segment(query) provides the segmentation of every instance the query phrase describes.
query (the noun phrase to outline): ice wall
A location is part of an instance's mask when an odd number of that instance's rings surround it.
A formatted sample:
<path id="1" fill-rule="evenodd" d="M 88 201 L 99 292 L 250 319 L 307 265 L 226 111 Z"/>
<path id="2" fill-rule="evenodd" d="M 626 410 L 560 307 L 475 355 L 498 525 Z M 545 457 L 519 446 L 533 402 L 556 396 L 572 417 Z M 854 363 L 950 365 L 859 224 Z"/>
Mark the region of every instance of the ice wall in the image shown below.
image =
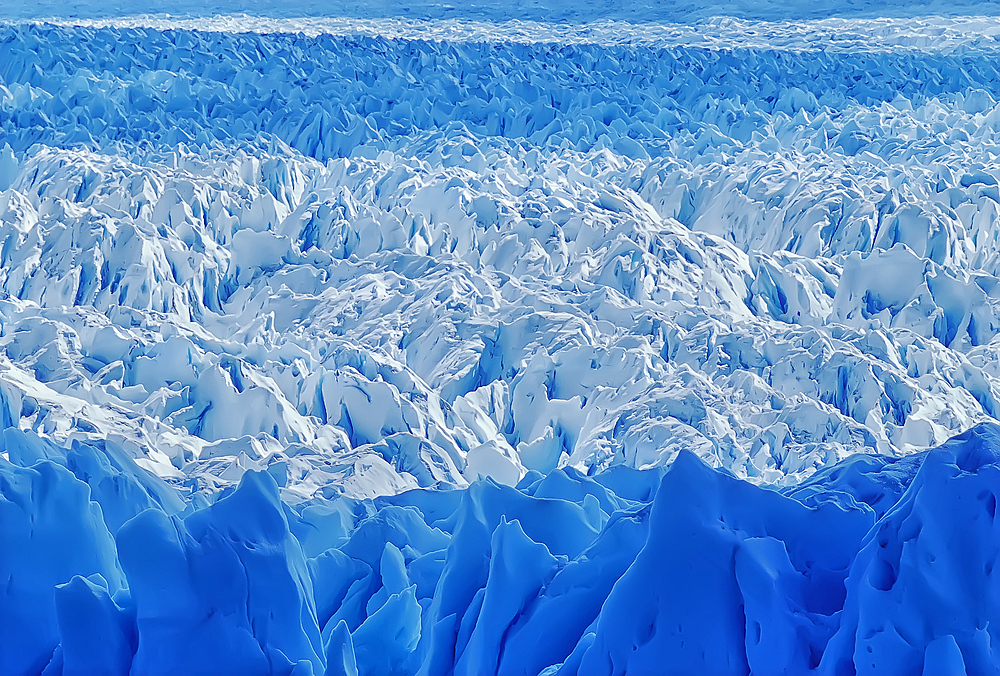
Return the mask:
<path id="1" fill-rule="evenodd" d="M 933 450 L 898 459 L 855 455 L 789 490 L 760 487 L 708 466 L 687 450 L 666 470 L 634 470 L 621 465 L 589 477 L 571 468 L 527 476 L 516 488 L 481 479 L 464 490 L 415 489 L 389 497 L 362 500 L 343 496 L 298 510 L 283 503 L 273 476 L 248 470 L 236 488 L 204 508 L 190 503 L 108 444 L 78 444 L 68 453 L 33 434 L 6 428 L 4 438 L 10 461 L 0 459 L 0 572 L 7 581 L 0 598 L 0 671 L 6 674 L 587 674 L 653 673 L 702 674 L 987 674 L 999 671 L 998 638 L 996 495 L 1000 480 L 1000 425 L 982 424 Z M 138 512 L 123 523 L 110 515 Z"/>

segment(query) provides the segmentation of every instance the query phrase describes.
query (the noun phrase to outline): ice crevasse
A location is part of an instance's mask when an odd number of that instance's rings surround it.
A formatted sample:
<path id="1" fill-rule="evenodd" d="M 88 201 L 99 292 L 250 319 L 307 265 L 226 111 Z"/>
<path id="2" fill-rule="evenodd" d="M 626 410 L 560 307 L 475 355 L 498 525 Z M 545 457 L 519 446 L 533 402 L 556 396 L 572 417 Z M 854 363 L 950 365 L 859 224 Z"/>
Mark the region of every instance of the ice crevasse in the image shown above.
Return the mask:
<path id="1" fill-rule="evenodd" d="M 340 18 L 249 17 L 56 17 L 44 22 L 0 16 L 0 674 L 576 675 L 605 674 L 997 674 L 996 507 L 1000 461 L 1000 214 L 998 20 L 989 16 L 862 18 L 831 16 L 720 18 L 611 16 L 597 24 L 509 21 L 469 5 L 452 19 Z"/>

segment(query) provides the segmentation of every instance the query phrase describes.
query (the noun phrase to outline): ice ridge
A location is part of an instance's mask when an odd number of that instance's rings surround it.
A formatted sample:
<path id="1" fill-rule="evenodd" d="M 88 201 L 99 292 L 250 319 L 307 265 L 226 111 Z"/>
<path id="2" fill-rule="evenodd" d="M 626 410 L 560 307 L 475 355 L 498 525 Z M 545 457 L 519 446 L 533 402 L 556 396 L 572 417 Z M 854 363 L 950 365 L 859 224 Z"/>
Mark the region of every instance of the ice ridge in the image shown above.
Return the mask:
<path id="1" fill-rule="evenodd" d="M 516 488 L 481 479 L 462 491 L 416 489 L 394 496 L 363 500 L 343 496 L 297 511 L 283 504 L 273 475 L 250 469 L 236 488 L 208 506 L 183 506 L 179 492 L 162 484 L 109 444 L 77 443 L 68 451 L 33 434 L 7 427 L 3 437 L 10 461 L 1 459 L 0 573 L 7 580 L 0 605 L 0 670 L 12 674 L 574 674 L 659 673 L 665 663 L 673 673 L 984 674 L 997 672 L 996 594 L 991 580 L 998 553 L 994 521 L 1000 465 L 1000 425 L 981 424 L 936 449 L 899 459 L 859 455 L 827 468 L 802 485 L 779 491 L 740 480 L 683 450 L 667 470 L 635 470 L 620 465 L 589 477 L 571 468 L 527 476 Z M 120 524 L 122 509 L 138 513 Z"/>

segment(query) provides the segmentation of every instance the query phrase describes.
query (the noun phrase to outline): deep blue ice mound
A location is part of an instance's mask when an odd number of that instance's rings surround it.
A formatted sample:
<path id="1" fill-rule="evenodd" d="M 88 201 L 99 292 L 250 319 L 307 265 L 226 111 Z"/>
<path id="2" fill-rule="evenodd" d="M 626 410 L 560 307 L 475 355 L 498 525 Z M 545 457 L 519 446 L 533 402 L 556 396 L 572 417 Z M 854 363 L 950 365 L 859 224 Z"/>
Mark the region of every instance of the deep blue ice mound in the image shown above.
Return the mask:
<path id="1" fill-rule="evenodd" d="M 620 466 L 588 477 L 571 468 L 526 476 L 516 488 L 483 479 L 462 490 L 415 490 L 367 501 L 343 497 L 297 509 L 283 503 L 272 475 L 249 470 L 235 488 L 205 507 L 191 504 L 105 441 L 61 449 L 29 432 L 8 429 L 3 436 L 8 459 L 0 459 L 0 672 L 7 674 L 531 674 L 585 675 L 660 672 L 667 663 L 676 674 L 987 674 L 1000 672 L 1000 656 L 994 650 L 1000 620 L 1000 591 L 993 573 L 1000 551 L 995 522 L 1000 481 L 1000 425 L 982 424 L 931 451 L 907 457 L 855 456 L 824 470 L 803 484 L 780 490 L 755 485 L 710 467 L 686 450 L 665 470 L 639 471 Z"/>
<path id="2" fill-rule="evenodd" d="M 94 584 L 106 595 L 121 590 L 124 580 L 116 555 L 115 542 L 107 528 L 99 504 L 90 500 L 90 490 L 86 484 L 78 480 L 63 466 L 51 461 L 41 461 L 29 467 L 20 467 L 0 459 L 0 527 L 0 580 L 4 580 L 0 607 L 0 672 L 15 674 L 36 674 L 42 671 L 63 639 L 62 630 L 77 626 L 70 616 L 60 623 L 60 611 L 70 602 L 88 603 L 77 587 L 82 584 L 90 590 Z M 99 597 L 95 597 L 95 605 L 101 605 Z M 58 587 L 70 582 L 68 589 Z"/>
<path id="3" fill-rule="evenodd" d="M 631 567 L 615 585 L 597 621 L 593 644 L 582 657 L 579 674 L 647 673 L 653 673 L 665 662 L 681 673 L 801 673 L 814 666 L 829 638 L 833 614 L 844 604 L 844 583 L 851 560 L 874 521 L 871 511 L 852 504 L 830 502 L 810 507 L 776 492 L 760 488 L 707 467 L 691 453 L 682 453 L 664 476 L 651 509 L 649 536 Z"/>
<path id="4" fill-rule="evenodd" d="M 198 673 L 209 663 L 236 674 L 290 674 L 296 665 L 320 673 L 323 663 L 312 581 L 300 545 L 289 530 L 273 479 L 265 473 L 249 473 L 232 495 L 183 519 L 171 518 L 157 510 L 146 510 L 123 526 L 117 538 L 119 556 L 128 578 L 135 607 L 138 648 L 133 661 L 133 673 L 161 674 Z"/>
<path id="5" fill-rule="evenodd" d="M 868 533 L 851 567 L 847 582 L 848 593 L 837 632 L 823 658 L 823 673 L 830 674 L 926 674 L 997 674 L 1000 664 L 994 648 L 1000 635 L 997 620 L 1000 595 L 993 572 L 1000 552 L 996 521 L 997 492 L 1000 487 L 1000 427 L 983 424 L 928 452 L 907 490 Z"/>

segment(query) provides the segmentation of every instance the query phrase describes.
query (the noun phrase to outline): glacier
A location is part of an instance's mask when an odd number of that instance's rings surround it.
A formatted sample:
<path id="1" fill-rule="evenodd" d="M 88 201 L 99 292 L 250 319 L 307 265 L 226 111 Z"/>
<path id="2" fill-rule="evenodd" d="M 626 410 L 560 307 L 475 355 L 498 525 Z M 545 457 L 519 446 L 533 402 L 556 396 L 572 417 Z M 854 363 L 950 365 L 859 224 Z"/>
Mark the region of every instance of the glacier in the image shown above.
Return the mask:
<path id="1" fill-rule="evenodd" d="M 995 515 L 1000 461 L 1000 164 L 1000 19 L 991 5 L 895 3 L 862 11 L 850 3 L 591 5 L 585 3 L 312 5 L 304 0 L 266 7 L 173 0 L 131 17 L 109 4 L 41 2 L 0 7 L 0 575 L 0 674 L 719 674 L 999 674 Z"/>

